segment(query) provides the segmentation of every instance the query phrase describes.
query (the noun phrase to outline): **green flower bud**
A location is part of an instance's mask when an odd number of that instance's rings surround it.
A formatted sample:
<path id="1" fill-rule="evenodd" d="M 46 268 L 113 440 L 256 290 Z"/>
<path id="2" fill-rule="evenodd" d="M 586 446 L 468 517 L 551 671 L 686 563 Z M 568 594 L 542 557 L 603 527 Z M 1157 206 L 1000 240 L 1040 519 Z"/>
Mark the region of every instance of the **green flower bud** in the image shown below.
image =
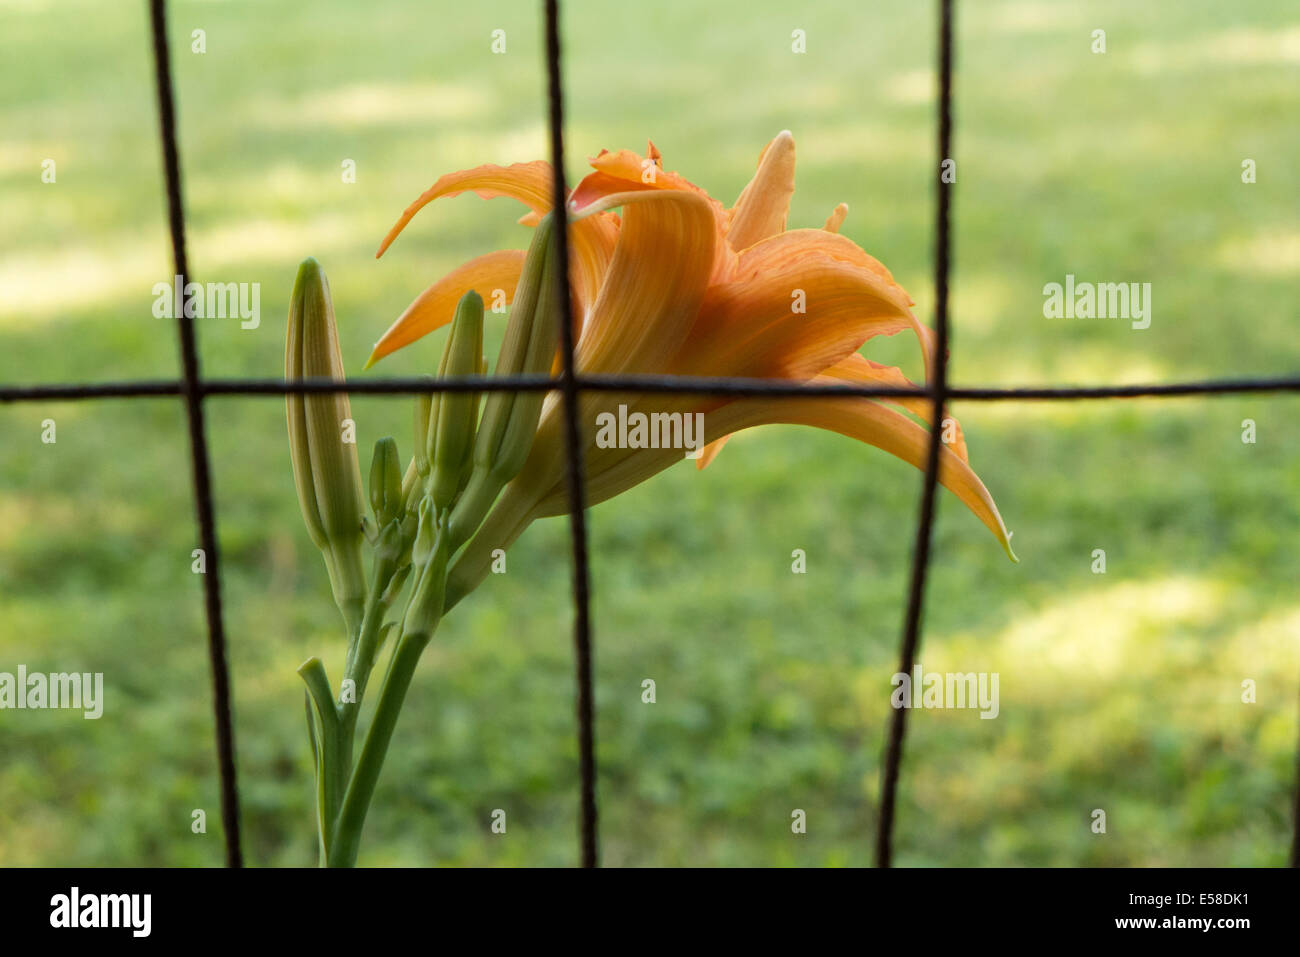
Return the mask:
<path id="1" fill-rule="evenodd" d="M 414 420 L 414 461 L 418 474 L 423 477 L 428 476 L 431 467 L 429 454 L 430 426 L 431 421 L 436 422 L 436 406 L 438 393 L 422 393 L 416 396 Z"/>
<path id="2" fill-rule="evenodd" d="M 513 479 L 522 469 L 531 450 L 545 396 L 543 391 L 516 392 L 505 427 L 491 460 L 493 473 L 503 484 Z M 543 274 L 531 336 L 521 372 L 525 374 L 549 373 L 555 354 L 558 337 L 557 299 L 561 293 L 553 246 Z"/>
<path id="3" fill-rule="evenodd" d="M 365 504 L 355 441 L 346 441 L 353 429 L 348 394 L 342 392 L 331 394 L 286 394 L 286 408 L 290 451 L 299 502 L 309 535 L 323 552 L 336 601 L 350 627 L 359 619 L 367 589 L 361 561 L 361 544 Z M 315 259 L 307 258 L 299 268 L 292 295 L 287 327 L 285 373 L 287 382 L 307 378 L 345 379 L 328 282 Z"/>
<path id="4" fill-rule="evenodd" d="M 403 477 L 396 442 L 390 436 L 376 441 L 369 476 L 369 499 L 376 522 L 381 530 L 404 514 L 405 502 L 402 492 Z"/>
<path id="5" fill-rule="evenodd" d="M 408 465 L 402 481 L 402 492 L 407 511 L 414 511 L 418 506 L 418 499 L 422 492 L 422 479 L 417 469 L 417 462 L 413 459 Z"/>
<path id="6" fill-rule="evenodd" d="M 427 639 L 436 629 L 442 615 L 446 585 L 448 557 L 450 552 L 449 539 L 445 525 L 446 512 L 442 513 L 444 521 L 440 523 L 430 498 L 426 497 L 420 504 L 419 523 L 412 551 L 412 567 L 415 583 L 402 622 L 401 634 L 404 640 L 411 636 Z"/>
<path id="7" fill-rule="evenodd" d="M 558 330 L 552 320 L 545 329 L 538 329 L 539 307 L 553 320 L 548 304 L 541 296 L 543 282 L 555 244 L 553 214 L 547 213 L 539 222 L 522 268 L 496 368 L 496 374 L 507 376 L 536 372 L 549 372 Z M 491 466 L 494 462 L 517 398 L 544 396 L 544 393 L 518 393 L 506 391 L 490 393 L 485 403 L 482 423 L 475 443 L 474 460 L 476 465 Z M 537 355 L 549 340 L 551 348 L 543 363 L 537 362 Z"/>
<path id="8" fill-rule="evenodd" d="M 459 490 L 474 440 L 477 408 L 476 394 L 467 392 L 442 393 L 438 406 L 436 422 L 431 418 L 430 427 L 433 443 L 431 454 L 432 474 L 429 490 L 436 508 L 441 509 L 450 505 Z M 477 292 L 470 290 L 460 299 L 440 369 L 440 377 L 473 376 L 482 369 L 483 301 Z"/>
<path id="9" fill-rule="evenodd" d="M 479 525 L 502 488 L 520 472 L 531 450 L 546 393 L 497 391 L 488 394 L 473 451 L 473 469 L 450 518 L 451 547 L 455 549 L 467 539 Z M 555 247 L 558 240 L 551 213 L 541 218 L 522 269 L 496 370 L 501 375 L 550 373 L 558 336 L 556 308 L 559 292 L 559 278 Z"/>
<path id="10" fill-rule="evenodd" d="M 396 566 L 401 565 L 410 546 L 403 531 L 402 523 L 396 522 L 389 522 L 379 534 L 374 544 L 375 560 L 391 563 Z"/>
<path id="11" fill-rule="evenodd" d="M 420 502 L 418 512 L 418 525 L 412 546 L 411 561 L 414 566 L 421 566 L 427 562 L 433 550 L 437 529 L 436 514 L 431 499 L 426 495 Z"/>

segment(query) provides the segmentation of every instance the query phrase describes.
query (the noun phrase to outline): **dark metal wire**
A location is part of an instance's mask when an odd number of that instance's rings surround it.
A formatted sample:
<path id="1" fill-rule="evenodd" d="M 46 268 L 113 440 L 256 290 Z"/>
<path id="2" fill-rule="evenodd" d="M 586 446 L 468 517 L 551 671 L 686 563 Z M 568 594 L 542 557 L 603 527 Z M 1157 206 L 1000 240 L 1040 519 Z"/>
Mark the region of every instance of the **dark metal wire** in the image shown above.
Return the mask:
<path id="1" fill-rule="evenodd" d="M 190 440 L 193 485 L 201 545 L 206 559 L 204 585 L 217 752 L 221 787 L 221 807 L 228 867 L 242 867 L 238 796 L 228 670 L 219 578 L 219 561 L 199 367 L 193 323 L 180 308 L 176 311 L 183 375 L 179 391 L 185 400 Z M 166 21 L 165 0 L 150 0 L 151 23 L 161 139 L 163 148 L 171 243 L 178 282 L 184 284 L 188 271 L 172 83 Z"/>
<path id="2" fill-rule="evenodd" d="M 197 518 L 208 569 L 204 582 L 223 820 L 228 865 L 241 867 L 240 830 L 231 705 L 219 577 L 219 561 L 203 405 L 204 396 L 258 396 L 346 391 L 361 394 L 409 394 L 469 391 L 561 391 L 564 398 L 573 556 L 578 724 L 582 786 L 581 813 L 582 861 L 585 867 L 597 864 L 594 734 L 591 655 L 589 575 L 581 447 L 578 439 L 577 402 L 580 391 L 783 397 L 927 397 L 936 405 L 923 483 L 899 670 L 910 674 L 921 631 L 924 592 L 936 497 L 942 410 L 948 400 L 995 401 L 1074 400 L 1300 392 L 1300 376 L 1110 386 L 1054 387 L 948 387 L 946 374 L 950 248 L 950 184 L 938 183 L 935 244 L 936 362 L 932 384 L 908 389 L 717 377 L 580 375 L 576 374 L 568 281 L 567 211 L 564 203 L 556 203 L 564 292 L 560 301 L 563 369 L 559 380 L 544 376 L 464 377 L 432 382 L 426 378 L 396 378 L 340 383 L 334 380 L 201 379 L 192 320 L 177 316 L 182 363 L 182 379 L 70 384 L 0 386 L 0 403 L 121 398 L 182 397 L 187 409 Z M 188 277 L 184 222 L 164 0 L 149 0 L 172 249 L 177 274 Z M 557 1 L 545 0 L 549 111 L 555 196 L 567 196 L 563 168 L 563 114 Z M 894 710 L 882 772 L 882 794 L 876 846 L 876 864 L 889 867 L 907 709 Z M 940 162 L 951 157 L 952 0 L 940 0 L 938 138 Z M 1298 745 L 1291 865 L 1300 868 L 1300 749 Z"/>
<path id="3" fill-rule="evenodd" d="M 951 0 L 940 0 L 939 58 L 940 62 L 938 113 L 938 154 L 935 172 L 937 189 L 934 275 L 935 295 L 935 357 L 932 384 L 934 410 L 913 557 L 913 562 L 898 673 L 911 675 L 919 641 L 934 516 L 947 383 L 948 313 L 948 285 L 950 266 L 950 199 L 953 183 L 944 183 L 941 171 L 945 162 L 951 159 L 951 83 L 952 79 Z M 892 834 L 908 707 L 896 707 L 892 713 L 884 761 L 876 842 L 876 866 L 889 867 L 892 862 Z"/>
<path id="4" fill-rule="evenodd" d="M 568 474 L 567 478 L 573 566 L 574 636 L 577 693 L 576 700 L 581 787 L 580 810 L 581 866 L 598 867 L 598 853 L 594 719 L 588 555 L 581 439 L 578 422 L 579 392 L 575 372 L 574 345 L 569 284 L 569 249 L 567 229 L 567 189 L 564 170 L 563 99 L 557 0 L 544 0 L 551 154 L 553 171 L 553 201 L 560 282 L 558 310 L 562 366 L 561 384 L 563 396 Z"/>
<path id="5" fill-rule="evenodd" d="M 440 380 L 423 377 L 397 377 L 367 381 L 322 379 L 206 379 L 196 384 L 198 393 L 205 396 L 272 396 L 342 392 L 353 394 L 409 395 L 446 392 L 541 391 L 563 390 L 564 381 L 546 376 L 519 375 L 495 377 L 450 377 Z M 862 397 L 867 398 L 934 397 L 934 390 L 927 387 L 905 388 L 803 383 L 789 381 L 722 377 L 623 375 L 574 375 L 578 391 L 646 393 L 744 397 Z M 1300 391 L 1300 376 L 1104 386 L 1054 387 L 947 387 L 946 394 L 950 400 L 1003 401 L 1087 400 L 1121 398 L 1166 398 Z M 104 383 L 0 386 L 0 403 L 32 401 L 74 401 L 83 399 L 172 397 L 184 394 L 184 383 L 174 380 L 142 380 Z"/>

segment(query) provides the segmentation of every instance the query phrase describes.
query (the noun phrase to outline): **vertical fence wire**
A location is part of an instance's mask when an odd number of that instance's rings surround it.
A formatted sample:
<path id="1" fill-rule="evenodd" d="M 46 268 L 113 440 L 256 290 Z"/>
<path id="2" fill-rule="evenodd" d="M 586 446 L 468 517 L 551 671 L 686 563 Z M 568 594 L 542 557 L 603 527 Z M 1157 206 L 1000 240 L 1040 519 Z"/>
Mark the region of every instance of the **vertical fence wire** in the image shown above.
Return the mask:
<path id="1" fill-rule="evenodd" d="M 187 318 L 177 295 L 173 304 L 176 314 L 182 369 L 181 393 L 186 408 L 190 446 L 194 497 L 205 568 L 203 577 L 217 754 L 220 778 L 221 807 L 227 866 L 242 867 L 238 794 L 228 668 L 219 575 L 219 559 L 201 383 L 193 318 Z M 181 291 L 189 277 L 180 175 L 165 0 L 149 0 L 160 129 L 164 161 L 169 225 L 176 281 Z"/>
<path id="2" fill-rule="evenodd" d="M 952 9 L 952 0 L 939 0 L 939 27 L 938 154 L 936 166 L 936 220 L 934 266 L 935 318 L 935 353 L 932 385 L 933 395 L 933 414 L 915 543 L 898 673 L 911 676 L 921 630 L 925 586 L 929 562 L 947 388 L 948 308 L 948 285 L 950 266 L 950 199 L 952 184 L 942 182 L 943 163 L 951 158 Z M 892 837 L 908 707 L 896 707 L 892 712 L 882 774 L 881 796 L 876 839 L 876 866 L 892 866 Z"/>
<path id="3" fill-rule="evenodd" d="M 545 0 L 545 46 L 548 80 L 549 128 L 553 174 L 553 204 L 558 255 L 560 304 L 557 313 L 560 326 L 562 401 L 564 413 L 572 560 L 577 719 L 581 789 L 580 802 L 580 851 L 582 867 L 598 866 L 595 742 L 588 556 L 582 452 L 578 418 L 579 393 L 575 376 L 574 342 L 569 281 L 569 246 L 567 228 L 567 189 L 564 170 L 563 97 L 557 0 Z"/>

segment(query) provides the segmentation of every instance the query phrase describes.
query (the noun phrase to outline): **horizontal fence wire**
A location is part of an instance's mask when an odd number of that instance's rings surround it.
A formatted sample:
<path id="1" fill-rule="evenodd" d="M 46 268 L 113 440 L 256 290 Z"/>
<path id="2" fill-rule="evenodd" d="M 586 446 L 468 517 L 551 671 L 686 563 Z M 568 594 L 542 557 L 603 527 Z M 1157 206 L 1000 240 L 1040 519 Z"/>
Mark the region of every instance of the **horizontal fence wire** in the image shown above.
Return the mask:
<path id="1" fill-rule="evenodd" d="M 195 384 L 198 394 L 208 396 L 282 396 L 286 394 L 338 393 L 409 396 L 445 392 L 564 391 L 564 380 L 540 375 L 450 377 L 440 380 L 423 377 L 394 377 L 370 380 L 303 379 L 299 380 L 209 378 Z M 573 378 L 578 391 L 714 396 L 798 398 L 802 397 L 935 398 L 932 388 L 876 387 L 749 378 L 657 375 L 578 375 Z M 1300 392 L 1300 375 L 1294 376 L 1088 386 L 950 386 L 944 391 L 947 399 L 969 401 L 1054 401 L 1141 398 L 1167 398 L 1245 394 Z M 100 383 L 0 385 L 0 403 L 123 398 L 175 397 L 186 394 L 185 382 L 174 380 L 139 380 Z"/>
<path id="2" fill-rule="evenodd" d="M 576 397 L 583 391 L 741 397 L 826 398 L 927 398 L 940 410 L 951 400 L 993 402 L 1162 398 L 1300 392 L 1300 375 L 1103 386 L 962 387 L 946 384 L 947 303 L 951 218 L 947 183 L 938 191 L 935 235 L 936 351 L 939 358 L 933 383 L 908 389 L 743 378 L 648 375 L 587 375 L 575 369 L 571 322 L 564 321 L 561 328 L 562 376 L 479 376 L 431 380 L 426 377 L 395 377 L 364 381 L 201 378 L 192 319 L 178 318 L 183 378 L 60 384 L 0 385 L 0 403 L 180 397 L 184 399 L 191 444 L 195 505 L 208 571 L 204 583 L 223 821 L 228 866 L 242 864 L 231 704 L 220 589 L 216 529 L 202 399 L 211 396 L 273 396 L 326 393 L 408 395 L 447 392 L 556 391 L 564 396 L 569 474 L 581 787 L 581 853 L 584 866 L 597 864 L 594 739 L 588 563 Z M 149 0 L 171 239 L 176 272 L 188 278 L 165 0 Z M 900 660 L 911 661 L 920 638 L 925 578 L 929 562 L 942 415 L 934 415 L 928 448 Z M 557 0 L 544 0 L 550 124 L 555 195 L 564 195 L 561 64 Z M 895 796 L 900 769 L 906 709 L 895 709 L 882 772 L 882 810 L 877 829 L 877 864 L 891 864 Z M 952 0 L 940 0 L 938 134 L 940 161 L 951 157 Z M 1290 863 L 1300 867 L 1300 747 L 1298 743 Z M 560 228 L 560 259 L 568 261 L 567 231 Z M 561 305 L 567 314 L 570 299 L 565 294 Z M 560 224 L 568 218 L 561 206 Z"/>

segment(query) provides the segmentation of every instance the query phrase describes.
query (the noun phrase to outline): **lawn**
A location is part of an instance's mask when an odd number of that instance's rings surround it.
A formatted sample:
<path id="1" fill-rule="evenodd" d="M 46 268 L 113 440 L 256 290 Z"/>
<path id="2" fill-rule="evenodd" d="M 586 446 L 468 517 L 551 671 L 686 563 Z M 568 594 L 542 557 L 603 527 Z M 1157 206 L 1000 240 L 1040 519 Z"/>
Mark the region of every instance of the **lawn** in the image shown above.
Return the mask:
<path id="1" fill-rule="evenodd" d="M 896 860 L 903 865 L 1277 865 L 1285 862 L 1299 723 L 1300 397 L 1249 396 L 1074 404 L 957 404 L 974 464 L 1015 533 L 1018 566 L 950 494 L 941 497 L 920 659 L 927 671 L 998 672 L 1002 694 L 996 721 L 969 710 L 912 713 L 899 808 Z M 960 385 L 1103 384 L 1289 374 L 1300 371 L 1299 12 L 1288 2 L 967 0 L 958 13 L 951 378 Z M 704 473 L 685 463 L 590 513 L 602 858 L 609 865 L 867 865 L 921 475 L 889 455 L 828 433 L 779 426 L 739 435 Z M 267 377 L 282 372 L 284 317 L 297 261 L 314 254 L 330 275 L 348 369 L 358 375 L 370 345 L 420 289 L 466 258 L 528 241 L 509 202 L 464 196 L 427 208 L 379 263 L 373 250 L 402 209 L 444 171 L 547 156 L 538 3 L 175 2 L 170 8 L 192 269 L 199 280 L 261 283 L 261 324 L 198 321 L 204 374 Z M 0 865 L 215 865 L 223 861 L 208 675 L 184 414 L 176 399 L 0 405 L 0 670 L 103 672 L 107 702 L 97 722 L 70 711 L 0 711 Z M 659 146 L 665 161 L 730 205 L 774 133 L 792 129 L 799 153 L 791 226 L 819 226 L 838 201 L 851 206 L 843 232 L 886 264 L 932 319 L 934 15 L 930 4 L 724 0 L 631 5 L 575 0 L 563 4 L 570 181 L 600 148 Z M 144 3 L 4 1 L 0 27 L 0 382 L 39 383 L 178 375 L 174 326 L 152 316 L 153 285 L 171 275 Z M 566 865 L 575 861 L 577 800 L 567 522 L 538 523 L 510 552 L 508 568 L 449 615 L 420 665 L 367 823 L 362 864 Z M 337 676 L 345 652 L 321 563 L 297 512 L 279 399 L 209 399 L 246 854 L 258 866 L 314 864 L 311 772 L 297 664 L 316 653 Z M 1070 274 L 1082 281 L 1152 283 L 1152 321 L 1045 318 L 1042 287 Z M 364 397 L 353 401 L 362 449 L 389 433 L 409 455 L 410 400 Z M 363 375 L 432 372 L 444 337 L 439 333 Z M 864 354 L 920 375 L 914 339 L 868 341 Z M 807 811 L 807 834 L 790 832 L 793 809 Z M 496 808 L 507 811 L 507 834 L 489 829 Z M 793 30 L 806 31 L 807 53 L 791 52 Z M 807 553 L 807 573 L 792 574 L 793 550 Z"/>

